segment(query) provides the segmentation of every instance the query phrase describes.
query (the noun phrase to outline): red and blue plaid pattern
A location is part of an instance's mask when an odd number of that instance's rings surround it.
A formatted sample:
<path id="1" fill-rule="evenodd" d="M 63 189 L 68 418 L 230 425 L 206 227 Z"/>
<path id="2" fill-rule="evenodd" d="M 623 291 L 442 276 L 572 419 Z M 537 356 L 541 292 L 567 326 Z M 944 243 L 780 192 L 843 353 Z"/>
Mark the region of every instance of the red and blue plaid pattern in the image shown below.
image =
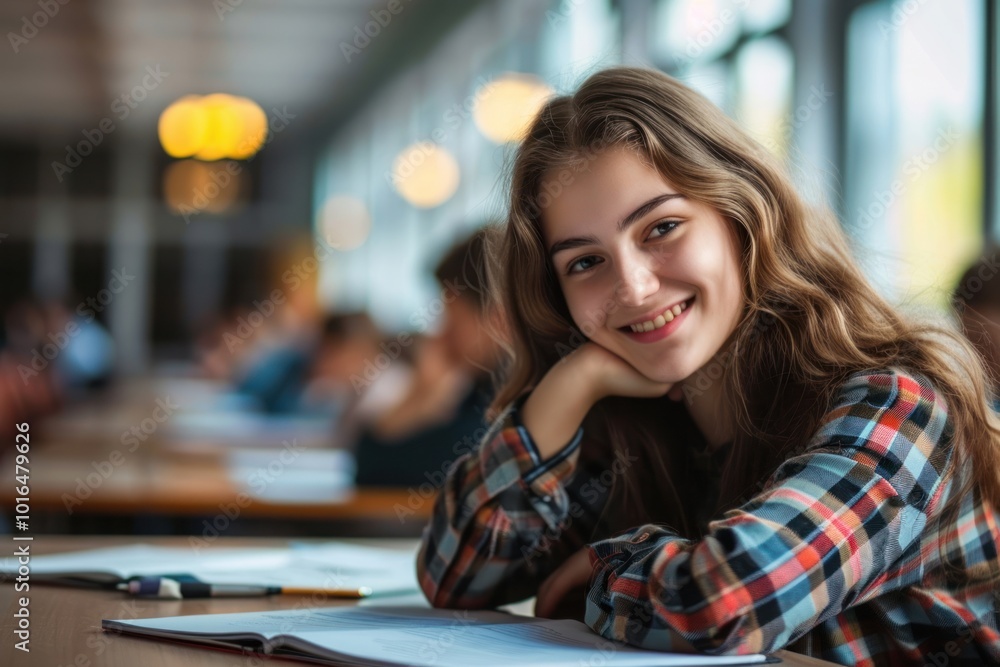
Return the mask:
<path id="1" fill-rule="evenodd" d="M 666 527 L 648 523 L 588 545 L 595 570 L 586 604 L 586 623 L 603 636 L 650 649 L 681 650 L 685 642 L 708 654 L 768 653 L 782 648 L 847 665 L 1000 665 L 1000 522 L 997 511 L 976 494 L 963 500 L 957 521 L 946 522 L 940 509 L 962 480 L 942 478 L 952 459 L 951 425 L 944 400 L 924 376 L 897 369 L 853 374 L 842 387 L 815 436 L 801 452 L 786 460 L 755 497 L 709 524 L 708 534 L 698 542 L 684 539 Z M 466 454 L 453 464 L 425 531 L 417 565 L 421 586 L 434 607 L 488 608 L 533 596 L 542 580 L 591 537 L 606 493 L 596 491 L 593 470 L 575 469 L 567 457 L 580 445 L 582 429 L 558 455 L 543 463 L 518 417 L 523 397 L 498 418 L 477 451 Z"/>

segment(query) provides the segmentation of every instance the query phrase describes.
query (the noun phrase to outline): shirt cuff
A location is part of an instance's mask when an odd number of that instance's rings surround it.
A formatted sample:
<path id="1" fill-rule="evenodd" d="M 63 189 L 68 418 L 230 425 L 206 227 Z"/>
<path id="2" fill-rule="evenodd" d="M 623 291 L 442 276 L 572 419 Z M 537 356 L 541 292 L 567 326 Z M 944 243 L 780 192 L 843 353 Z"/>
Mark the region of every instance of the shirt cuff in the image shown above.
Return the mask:
<path id="1" fill-rule="evenodd" d="M 554 468 L 571 455 L 580 445 L 583 435 L 583 429 L 581 425 L 570 441 L 548 459 L 543 460 L 536 444 L 524 425 L 521 416 L 522 407 L 531 393 L 518 397 L 514 402 L 511 417 L 523 445 L 532 460 L 533 467 L 525 472 L 522 476 L 525 482 L 530 482 L 542 474 Z"/>

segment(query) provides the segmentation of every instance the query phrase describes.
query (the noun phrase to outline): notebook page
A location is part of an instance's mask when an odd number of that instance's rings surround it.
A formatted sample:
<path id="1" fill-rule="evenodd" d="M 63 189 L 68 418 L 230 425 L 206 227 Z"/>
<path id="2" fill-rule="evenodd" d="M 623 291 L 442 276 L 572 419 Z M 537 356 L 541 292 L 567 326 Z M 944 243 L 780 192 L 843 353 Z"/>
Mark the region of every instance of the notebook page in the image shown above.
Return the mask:
<path id="1" fill-rule="evenodd" d="M 577 667 L 597 661 L 608 667 L 655 667 L 752 664 L 766 661 L 766 656 L 709 656 L 648 651 L 604 639 L 578 621 L 537 619 L 487 611 L 448 610 L 384 606 L 380 607 L 344 607 L 115 621 L 125 626 L 214 635 L 256 632 L 268 638 L 284 635 L 301 639 L 291 643 L 295 647 L 315 646 L 318 653 L 333 659 L 342 654 L 358 659 L 424 667 L 464 667 L 471 664 L 483 667 L 509 667 L 512 663 L 522 667 Z"/>

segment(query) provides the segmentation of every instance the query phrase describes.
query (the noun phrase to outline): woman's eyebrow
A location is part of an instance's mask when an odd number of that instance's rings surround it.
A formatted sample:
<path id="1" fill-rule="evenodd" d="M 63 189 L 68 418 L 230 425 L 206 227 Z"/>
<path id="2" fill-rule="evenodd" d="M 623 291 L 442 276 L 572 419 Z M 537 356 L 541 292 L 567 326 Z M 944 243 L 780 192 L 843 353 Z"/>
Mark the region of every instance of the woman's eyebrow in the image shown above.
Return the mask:
<path id="1" fill-rule="evenodd" d="M 620 221 L 617 226 L 617 230 L 620 234 L 629 228 L 633 223 L 644 216 L 664 202 L 674 199 L 684 199 L 683 195 L 675 193 L 665 193 L 650 199 L 642 204 Z M 599 244 L 598 239 L 592 235 L 576 237 L 561 240 L 555 243 L 550 247 L 549 254 L 551 258 L 561 251 L 592 244 Z"/>

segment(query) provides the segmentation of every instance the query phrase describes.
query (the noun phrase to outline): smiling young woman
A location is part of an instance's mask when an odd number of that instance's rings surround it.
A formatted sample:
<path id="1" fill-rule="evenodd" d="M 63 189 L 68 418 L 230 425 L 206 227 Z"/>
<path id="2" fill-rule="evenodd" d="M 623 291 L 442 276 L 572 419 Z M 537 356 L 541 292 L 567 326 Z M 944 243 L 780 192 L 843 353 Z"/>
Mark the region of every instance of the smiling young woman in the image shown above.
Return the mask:
<path id="1" fill-rule="evenodd" d="M 707 100 L 665 74 L 637 68 L 613 68 L 592 75 L 574 95 L 554 98 L 539 113 L 513 164 L 509 220 L 488 254 L 494 297 L 504 310 L 512 347 L 490 415 L 493 426 L 477 448 L 452 464 L 416 562 L 422 588 L 435 607 L 483 608 L 537 596 L 536 614 L 578 616 L 604 636 L 649 648 L 740 654 L 787 649 L 850 665 L 922 665 L 930 653 L 946 651 L 952 665 L 1000 663 L 997 593 L 1000 588 L 1000 428 L 983 368 L 972 347 L 955 331 L 908 319 L 878 295 L 860 272 L 831 213 L 806 207 L 772 157 Z"/>

